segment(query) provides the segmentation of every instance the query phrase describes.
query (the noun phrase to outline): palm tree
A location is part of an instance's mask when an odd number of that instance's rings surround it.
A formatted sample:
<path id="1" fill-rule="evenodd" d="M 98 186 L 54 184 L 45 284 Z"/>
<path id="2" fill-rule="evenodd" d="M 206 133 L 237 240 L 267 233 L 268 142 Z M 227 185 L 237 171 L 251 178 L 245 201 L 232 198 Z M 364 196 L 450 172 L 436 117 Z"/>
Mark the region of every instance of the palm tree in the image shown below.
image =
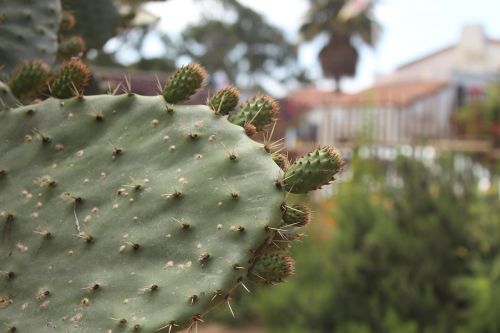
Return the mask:
<path id="1" fill-rule="evenodd" d="M 305 21 L 300 28 L 300 32 L 305 41 L 310 41 L 320 35 L 328 35 L 328 42 L 324 45 L 319 54 L 319 58 L 324 76 L 334 78 L 336 85 L 336 90 L 340 92 L 340 82 L 341 78 L 347 76 L 351 77 L 355 75 L 356 71 L 356 67 L 359 58 L 358 51 L 353 43 L 353 37 L 359 36 L 363 42 L 373 47 L 375 42 L 373 37 L 375 28 L 378 26 L 369 15 L 370 10 L 366 10 L 359 15 L 345 19 L 339 17 L 339 13 L 348 0 L 310 0 L 310 6 Z"/>

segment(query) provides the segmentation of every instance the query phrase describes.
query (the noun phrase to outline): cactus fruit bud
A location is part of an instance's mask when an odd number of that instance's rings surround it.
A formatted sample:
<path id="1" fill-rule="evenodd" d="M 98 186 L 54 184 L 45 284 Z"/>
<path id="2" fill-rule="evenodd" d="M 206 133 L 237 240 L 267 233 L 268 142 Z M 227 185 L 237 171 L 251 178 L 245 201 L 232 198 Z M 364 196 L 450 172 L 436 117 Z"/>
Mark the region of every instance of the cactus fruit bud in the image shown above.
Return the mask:
<path id="1" fill-rule="evenodd" d="M 90 77 L 90 70 L 81 60 L 71 60 L 64 63 L 56 72 L 50 82 L 50 89 L 52 96 L 59 98 L 68 98 L 82 94 L 84 89 L 87 84 Z"/>
<path id="2" fill-rule="evenodd" d="M 281 282 L 288 277 L 293 275 L 295 270 L 295 264 L 293 259 L 289 256 L 279 253 L 267 254 L 258 257 L 249 272 L 249 277 L 253 282 L 272 284 Z"/>
<path id="3" fill-rule="evenodd" d="M 288 168 L 290 164 L 289 160 L 288 159 L 285 155 L 278 153 L 276 153 L 272 155 L 272 157 L 275 163 L 284 171 L 286 171 Z"/>
<path id="4" fill-rule="evenodd" d="M 19 65 L 14 71 L 8 83 L 13 94 L 21 100 L 38 94 L 45 86 L 46 80 L 48 79 L 50 70 L 48 65 L 42 61 L 38 60 L 33 60 Z"/>
<path id="5" fill-rule="evenodd" d="M 285 173 L 285 177 L 284 181 L 286 191 L 293 193 L 305 193 L 319 188 L 324 185 L 328 184 L 334 179 L 334 175 L 338 173 L 342 168 L 344 163 L 338 151 L 331 147 L 316 148 L 316 150 L 298 159 L 292 164 L 289 167 Z"/>
<path id="6" fill-rule="evenodd" d="M 309 224 L 311 220 L 311 213 L 310 208 L 302 204 L 297 204 L 287 208 L 283 216 L 283 220 L 286 225 L 292 225 L 290 226 L 300 227 L 305 226 Z"/>
<path id="7" fill-rule="evenodd" d="M 213 96 L 209 99 L 208 105 L 216 114 L 225 115 L 234 110 L 234 108 L 238 105 L 240 97 L 240 93 L 238 89 L 232 86 L 223 89 L 219 91 Z"/>
<path id="8" fill-rule="evenodd" d="M 76 21 L 74 16 L 71 12 L 67 11 L 63 11 L 60 23 L 59 28 L 61 31 L 67 31 L 72 29 L 75 25 Z"/>
<path id="9" fill-rule="evenodd" d="M 58 52 L 59 56 L 65 59 L 68 59 L 72 57 L 80 56 L 85 50 L 85 42 L 81 36 L 74 36 L 60 42 L 59 45 Z"/>
<path id="10" fill-rule="evenodd" d="M 255 97 L 247 101 L 235 112 L 229 116 L 228 120 L 234 124 L 241 126 L 243 126 L 248 123 L 254 125 L 257 131 L 261 131 L 265 126 L 276 120 L 276 116 L 279 111 L 279 104 L 273 98 L 264 95 Z"/>
<path id="11" fill-rule="evenodd" d="M 175 104 L 187 100 L 199 89 L 200 89 L 207 75 L 204 68 L 200 65 L 196 63 L 192 63 L 176 70 L 169 79 L 166 84 L 163 91 L 163 97 L 168 103 Z"/>
<path id="12" fill-rule="evenodd" d="M 257 133 L 256 127 L 253 125 L 249 123 L 248 123 L 243 126 L 243 127 L 247 136 L 251 137 Z"/>

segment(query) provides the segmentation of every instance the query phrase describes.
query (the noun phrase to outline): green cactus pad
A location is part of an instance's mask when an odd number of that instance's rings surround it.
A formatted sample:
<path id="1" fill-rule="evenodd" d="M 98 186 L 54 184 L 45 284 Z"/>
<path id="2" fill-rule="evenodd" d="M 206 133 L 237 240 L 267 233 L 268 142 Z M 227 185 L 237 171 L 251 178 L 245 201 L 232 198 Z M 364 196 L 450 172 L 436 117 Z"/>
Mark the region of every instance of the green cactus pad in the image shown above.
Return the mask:
<path id="1" fill-rule="evenodd" d="M 5 110 L 19 106 L 19 102 L 10 89 L 7 85 L 0 81 L 0 111 Z"/>
<path id="2" fill-rule="evenodd" d="M 190 98 L 202 85 L 206 77 L 206 73 L 203 67 L 196 63 L 194 63 L 182 67 L 176 70 L 169 79 L 164 88 L 163 92 L 163 96 L 168 103 L 176 104 L 184 101 Z"/>
<path id="3" fill-rule="evenodd" d="M 250 279 L 256 282 L 272 284 L 281 282 L 285 279 L 294 274 L 295 266 L 293 258 L 290 257 L 281 253 L 261 255 L 255 262 L 250 271 L 249 275 Z"/>
<path id="4" fill-rule="evenodd" d="M 61 13 L 61 6 L 59 0 L 0 0 L 0 75 L 4 76 L 13 71 L 20 62 L 38 59 L 52 65 L 55 60 L 57 49 L 57 34 Z"/>
<path id="5" fill-rule="evenodd" d="M 21 64 L 15 69 L 8 82 L 9 87 L 14 95 L 21 100 L 23 100 L 31 96 L 36 96 L 42 89 L 46 88 L 46 82 L 49 76 L 50 70 L 49 66 L 45 63 L 38 60 L 34 60 Z"/>
<path id="6" fill-rule="evenodd" d="M 257 131 L 261 131 L 265 126 L 273 122 L 276 118 L 276 116 L 279 111 L 279 104 L 275 100 L 268 96 L 259 96 L 246 101 L 238 110 L 229 116 L 229 121 L 237 125 L 242 126 L 248 123 L 254 126 Z"/>
<path id="7" fill-rule="evenodd" d="M 52 98 L 38 104 L 0 113 L 0 327 L 15 328 L 17 332 L 57 333 L 136 332 L 167 332 L 185 328 L 228 295 L 247 274 L 247 270 L 281 223 L 284 192 L 275 182 L 284 176 L 262 145 L 246 137 L 243 129 L 214 114 L 208 106 L 168 106 L 162 97 L 146 97 L 135 95 L 109 96 L 105 95 L 60 100 Z M 289 274 L 293 266 L 283 255 L 265 256 L 251 268 L 269 282 L 275 282 Z M 272 273 L 266 273 L 264 267 L 272 267 Z"/>
<path id="8" fill-rule="evenodd" d="M 286 171 L 284 181 L 286 190 L 293 193 L 305 193 L 319 188 L 324 185 L 328 184 L 333 180 L 335 175 L 343 168 L 343 161 L 339 153 L 334 149 L 330 147 L 316 148 L 316 150 L 298 159 L 293 163 L 289 167 Z"/>
<path id="9" fill-rule="evenodd" d="M 208 106 L 217 114 L 225 115 L 232 111 L 239 104 L 240 94 L 239 90 L 232 86 L 219 90 L 209 99 Z"/>

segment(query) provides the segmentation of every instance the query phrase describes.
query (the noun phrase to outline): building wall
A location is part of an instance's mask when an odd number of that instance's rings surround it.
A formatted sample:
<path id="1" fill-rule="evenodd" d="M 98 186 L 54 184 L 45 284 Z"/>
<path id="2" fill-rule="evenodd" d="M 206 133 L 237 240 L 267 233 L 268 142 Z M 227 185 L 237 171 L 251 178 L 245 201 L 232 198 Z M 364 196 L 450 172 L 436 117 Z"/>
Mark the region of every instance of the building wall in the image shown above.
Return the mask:
<path id="1" fill-rule="evenodd" d="M 461 39 L 457 44 L 410 64 L 401 67 L 389 75 L 379 77 L 377 81 L 380 83 L 388 83 L 393 82 L 426 80 L 437 81 L 452 81 L 454 73 L 463 73 L 485 75 L 490 75 L 496 73 L 500 73 L 500 41 L 488 39 L 485 35 L 483 29 L 479 26 L 466 26 L 463 31 Z"/>
<path id="2" fill-rule="evenodd" d="M 388 106 L 343 106 L 317 107 L 306 114 L 300 126 L 316 127 L 316 142 L 308 142 L 309 138 L 305 139 L 300 138 L 298 129 L 290 129 L 287 134 L 286 146 L 290 149 L 299 149 L 308 145 L 315 144 L 352 145 L 357 139 L 364 138 L 375 144 L 386 144 L 391 145 L 415 142 L 425 139 L 446 139 L 452 137 L 452 129 L 450 120 L 455 109 L 456 91 L 452 86 L 447 86 L 435 94 L 419 99 L 404 107 Z"/>

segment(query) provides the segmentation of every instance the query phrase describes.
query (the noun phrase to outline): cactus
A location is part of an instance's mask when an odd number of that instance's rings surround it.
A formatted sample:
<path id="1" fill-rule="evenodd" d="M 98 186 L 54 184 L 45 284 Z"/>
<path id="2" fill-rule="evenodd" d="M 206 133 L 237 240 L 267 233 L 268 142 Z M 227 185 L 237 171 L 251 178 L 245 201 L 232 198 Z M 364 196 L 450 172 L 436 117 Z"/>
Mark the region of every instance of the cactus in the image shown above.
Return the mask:
<path id="1" fill-rule="evenodd" d="M 7 109 L 13 108 L 19 105 L 20 104 L 19 102 L 12 92 L 9 86 L 8 86 L 4 83 L 0 81 L 0 112 L 4 110 L 9 110 Z"/>
<path id="2" fill-rule="evenodd" d="M 248 124 L 255 128 L 256 131 L 261 131 L 267 125 L 276 120 L 275 117 L 279 111 L 279 106 L 277 102 L 268 96 L 258 96 L 244 103 L 240 108 L 240 109 L 230 115 L 228 120 L 233 123 L 242 126 Z"/>
<path id="3" fill-rule="evenodd" d="M 235 87 L 231 86 L 218 91 L 215 95 L 210 98 L 208 102 L 208 106 L 217 114 L 226 115 L 235 109 L 239 102 L 240 94 L 238 90 Z"/>
<path id="4" fill-rule="evenodd" d="M 8 82 L 8 85 L 13 93 L 18 99 L 23 100 L 30 97 L 37 96 L 45 87 L 46 82 L 49 76 L 50 69 L 47 64 L 39 60 L 34 60 L 19 64 L 12 74 Z"/>
<path id="5" fill-rule="evenodd" d="M 79 60 L 70 60 L 61 65 L 50 79 L 49 86 L 52 96 L 59 98 L 67 98 L 81 95 L 90 78 L 90 70 L 84 63 Z"/>
<path id="6" fill-rule="evenodd" d="M 61 5 L 59 0 L 0 0 L 0 75 L 4 75 L 13 71 L 20 61 L 31 60 L 42 60 L 51 66 L 55 60 L 57 49 L 57 33 L 61 16 Z"/>
<path id="7" fill-rule="evenodd" d="M 330 147 L 322 147 L 300 158 L 288 167 L 285 174 L 285 187 L 287 191 L 294 193 L 305 193 L 317 189 L 326 184 L 334 180 L 334 176 L 343 168 L 343 161 L 339 153 L 334 149 Z"/>
<path id="8" fill-rule="evenodd" d="M 64 28 L 69 27 L 65 30 L 71 29 L 71 34 L 81 35 L 89 48 L 101 49 L 105 42 L 115 35 L 121 22 L 120 14 L 117 6 L 113 0 L 87 0 L 83 1 L 77 0 L 61 0 L 63 9 L 67 12 L 74 14 L 76 21 L 71 19 L 70 15 L 66 14 L 63 16 L 67 19 L 62 22 Z M 68 20 L 70 24 L 67 26 Z"/>
<path id="9" fill-rule="evenodd" d="M 277 283 L 294 273 L 293 259 L 286 254 L 287 244 L 299 235 L 297 226 L 308 224 L 309 210 L 300 206 L 287 207 L 285 203 L 286 176 L 265 146 L 250 139 L 241 126 L 236 126 L 207 105 L 190 106 L 168 103 L 163 96 L 147 97 L 134 94 L 85 96 L 80 92 L 70 99 L 49 98 L 42 102 L 0 113 L 0 322 L 11 332 L 172 332 L 195 326 L 212 307 L 228 301 L 232 292 L 244 283 Z M 185 99 L 200 87 L 205 75 L 200 65 L 188 65 L 177 71 L 165 86 L 164 95 Z M 302 177 L 316 186 L 329 164 L 324 162 L 319 169 L 291 175 L 295 182 Z"/>
<path id="10" fill-rule="evenodd" d="M 65 59 L 69 59 L 73 57 L 79 57 L 85 51 L 86 47 L 84 39 L 80 36 L 72 36 L 63 40 L 59 43 L 58 52 L 58 57 Z"/>

